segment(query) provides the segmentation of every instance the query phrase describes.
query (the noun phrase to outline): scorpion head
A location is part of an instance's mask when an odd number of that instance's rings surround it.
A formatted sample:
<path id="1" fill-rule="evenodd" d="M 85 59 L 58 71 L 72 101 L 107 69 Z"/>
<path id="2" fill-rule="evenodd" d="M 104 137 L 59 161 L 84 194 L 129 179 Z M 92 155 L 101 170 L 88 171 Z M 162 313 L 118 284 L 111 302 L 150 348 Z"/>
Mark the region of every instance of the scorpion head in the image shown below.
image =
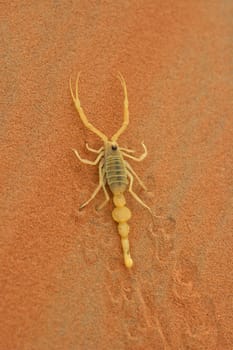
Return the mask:
<path id="1" fill-rule="evenodd" d="M 105 147 L 104 145 L 105 150 L 105 154 L 108 155 L 116 153 L 120 152 L 119 151 L 119 147 L 116 141 L 109 141 L 105 142 Z"/>

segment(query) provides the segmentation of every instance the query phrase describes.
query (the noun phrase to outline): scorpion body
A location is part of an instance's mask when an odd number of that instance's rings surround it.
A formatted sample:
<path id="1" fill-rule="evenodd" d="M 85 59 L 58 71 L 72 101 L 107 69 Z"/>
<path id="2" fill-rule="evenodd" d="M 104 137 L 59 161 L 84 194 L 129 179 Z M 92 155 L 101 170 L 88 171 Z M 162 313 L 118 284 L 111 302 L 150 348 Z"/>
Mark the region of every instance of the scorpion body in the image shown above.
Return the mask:
<path id="1" fill-rule="evenodd" d="M 143 142 L 142 143 L 145 152 L 139 157 L 135 157 L 131 155 L 134 151 L 126 148 L 122 148 L 117 144 L 117 140 L 127 127 L 129 122 L 128 103 L 126 84 L 123 77 L 119 72 L 118 76 L 124 91 L 124 114 L 123 123 L 120 129 L 114 134 L 110 140 L 100 131 L 89 122 L 81 106 L 78 94 L 78 85 L 80 73 L 79 74 L 76 81 L 76 86 L 75 95 L 72 89 L 70 80 L 70 90 L 76 108 L 82 121 L 86 127 L 97 135 L 103 140 L 104 144 L 99 150 L 92 149 L 86 144 L 88 150 L 99 155 L 94 162 L 86 159 L 81 158 L 77 150 L 73 149 L 74 153 L 81 162 L 92 165 L 98 165 L 99 171 L 99 183 L 92 195 L 87 201 L 80 206 L 80 209 L 84 208 L 97 194 L 102 187 L 105 195 L 105 201 L 97 208 L 101 209 L 106 205 L 110 198 L 106 188 L 106 184 L 108 185 L 113 195 L 113 202 L 115 207 L 112 213 L 112 217 L 118 224 L 118 233 L 120 234 L 125 266 L 131 268 L 133 264 L 133 261 L 130 255 L 128 235 L 129 235 L 129 226 L 127 222 L 131 217 L 131 211 L 126 206 L 126 202 L 124 194 L 127 188 L 132 195 L 137 201 L 151 212 L 151 210 L 138 196 L 132 189 L 134 177 L 136 178 L 140 185 L 146 190 L 145 186 L 128 162 L 124 158 L 129 158 L 139 162 L 143 160 L 147 155 L 147 149 Z"/>
<path id="2" fill-rule="evenodd" d="M 126 168 L 123 157 L 117 145 L 111 145 L 111 144 L 106 147 L 105 156 L 104 154 L 105 164 L 104 164 L 106 175 L 106 179 L 110 189 L 113 194 L 117 194 L 118 192 L 122 193 L 126 190 L 128 183 Z"/>

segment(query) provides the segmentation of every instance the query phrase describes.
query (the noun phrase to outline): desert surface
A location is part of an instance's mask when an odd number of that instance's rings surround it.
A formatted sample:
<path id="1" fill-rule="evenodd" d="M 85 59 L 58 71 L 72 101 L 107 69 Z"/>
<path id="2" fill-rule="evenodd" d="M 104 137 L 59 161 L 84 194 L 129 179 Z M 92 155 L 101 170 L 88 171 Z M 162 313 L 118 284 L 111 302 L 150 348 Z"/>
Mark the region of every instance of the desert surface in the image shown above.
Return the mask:
<path id="1" fill-rule="evenodd" d="M 232 181 L 233 168 L 232 77 L 232 1 L 48 1 L 38 2 L 14 1 L 1 3 L 2 20 L 0 166 L 0 350 L 7 350 L 110 350 L 231 350 L 233 341 L 232 326 L 232 255 L 233 200 Z M 85 148 L 86 141 L 91 148 L 99 149 L 104 143 L 84 127 L 73 104 L 69 89 L 69 80 L 71 76 L 73 89 L 78 71 L 81 71 L 79 92 L 82 105 L 91 123 L 110 138 L 120 126 L 123 116 L 123 91 L 117 76 L 118 70 L 125 77 L 128 91 L 130 124 L 118 141 L 121 147 L 134 149 L 137 157 L 143 152 L 142 141 L 147 145 L 148 155 L 143 162 L 128 161 L 148 188 L 145 192 L 135 180 L 133 189 L 152 210 L 152 215 L 126 192 L 127 205 L 131 212 L 129 242 L 134 265 L 128 270 L 124 265 L 120 238 L 111 214 L 113 207 L 112 200 L 99 212 L 94 208 L 104 200 L 103 190 L 81 212 L 78 207 L 90 197 L 98 183 L 98 166 L 82 165 L 71 150 L 76 148 L 83 158 L 94 160 L 96 156 Z"/>

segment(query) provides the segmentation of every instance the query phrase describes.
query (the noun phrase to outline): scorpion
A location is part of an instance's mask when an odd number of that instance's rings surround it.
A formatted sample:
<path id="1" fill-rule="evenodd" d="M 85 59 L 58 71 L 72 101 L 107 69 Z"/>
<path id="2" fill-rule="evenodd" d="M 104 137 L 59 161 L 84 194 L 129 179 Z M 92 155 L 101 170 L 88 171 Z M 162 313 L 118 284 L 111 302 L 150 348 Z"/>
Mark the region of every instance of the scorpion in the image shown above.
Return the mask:
<path id="1" fill-rule="evenodd" d="M 110 198 L 106 188 L 106 183 L 111 190 L 113 197 L 113 202 L 115 206 L 112 212 L 113 220 L 118 223 L 118 232 L 121 237 L 121 242 L 123 253 L 125 266 L 130 269 L 133 265 L 133 261 L 130 254 L 130 249 L 128 237 L 129 233 L 129 226 L 127 222 L 131 217 L 131 213 L 130 209 L 126 207 L 126 202 L 124 194 L 127 188 L 136 201 L 140 203 L 144 207 L 152 214 L 151 210 L 132 189 L 134 180 L 134 177 L 145 191 L 146 187 L 142 181 L 125 158 L 131 159 L 140 163 L 147 155 L 147 149 L 143 141 L 141 144 L 144 150 L 144 152 L 138 157 L 131 156 L 135 151 L 131 149 L 120 147 L 117 142 L 118 138 L 126 129 L 129 123 L 128 97 L 126 83 L 121 73 L 119 71 L 117 76 L 123 88 L 124 96 L 123 122 L 120 128 L 109 140 L 107 136 L 90 123 L 87 118 L 81 105 L 78 92 L 79 88 L 79 81 L 80 73 L 79 71 L 76 81 L 75 92 L 73 90 L 71 80 L 70 78 L 70 90 L 73 101 L 77 111 L 85 127 L 101 138 L 104 143 L 104 145 L 97 150 L 92 148 L 86 143 L 86 148 L 90 151 L 98 155 L 94 161 L 82 158 L 76 149 L 72 149 L 81 163 L 92 165 L 98 165 L 99 181 L 98 185 L 89 199 L 80 206 L 80 210 L 92 201 L 100 190 L 102 188 L 106 199 L 97 207 L 97 211 L 101 209 L 106 205 Z"/>

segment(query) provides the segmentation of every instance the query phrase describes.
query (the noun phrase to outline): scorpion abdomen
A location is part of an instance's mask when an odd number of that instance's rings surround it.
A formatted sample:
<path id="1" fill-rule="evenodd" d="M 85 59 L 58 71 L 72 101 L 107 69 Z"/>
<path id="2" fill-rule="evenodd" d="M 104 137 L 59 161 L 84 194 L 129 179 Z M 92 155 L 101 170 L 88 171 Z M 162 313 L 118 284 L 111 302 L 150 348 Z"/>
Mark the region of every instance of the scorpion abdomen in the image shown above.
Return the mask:
<path id="1" fill-rule="evenodd" d="M 120 153 L 112 155 L 113 154 L 111 154 L 106 157 L 105 161 L 105 165 L 106 179 L 110 189 L 113 194 L 123 193 L 126 189 L 128 184 L 126 168 L 124 162 L 123 158 Z"/>

